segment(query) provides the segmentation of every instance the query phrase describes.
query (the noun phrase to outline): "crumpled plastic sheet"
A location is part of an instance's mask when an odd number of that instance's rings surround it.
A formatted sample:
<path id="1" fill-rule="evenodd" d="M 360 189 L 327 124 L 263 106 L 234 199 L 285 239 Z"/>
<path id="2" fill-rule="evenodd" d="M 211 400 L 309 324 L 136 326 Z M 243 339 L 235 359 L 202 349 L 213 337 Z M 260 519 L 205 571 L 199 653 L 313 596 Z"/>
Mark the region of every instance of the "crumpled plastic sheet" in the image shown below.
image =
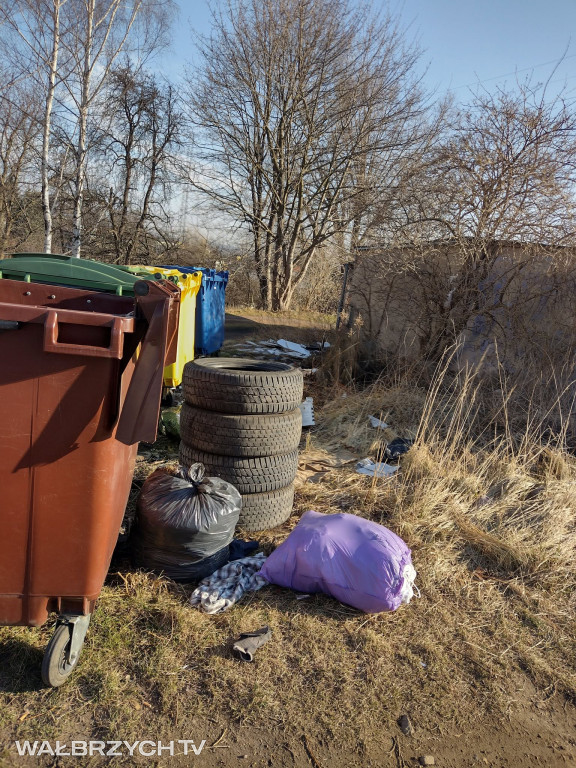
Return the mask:
<path id="1" fill-rule="evenodd" d="M 383 477 L 389 477 L 396 473 L 399 469 L 399 465 L 392 465 L 382 462 L 375 462 L 369 458 L 365 458 L 356 463 L 356 471 L 358 474 L 362 474 L 370 476 Z"/>

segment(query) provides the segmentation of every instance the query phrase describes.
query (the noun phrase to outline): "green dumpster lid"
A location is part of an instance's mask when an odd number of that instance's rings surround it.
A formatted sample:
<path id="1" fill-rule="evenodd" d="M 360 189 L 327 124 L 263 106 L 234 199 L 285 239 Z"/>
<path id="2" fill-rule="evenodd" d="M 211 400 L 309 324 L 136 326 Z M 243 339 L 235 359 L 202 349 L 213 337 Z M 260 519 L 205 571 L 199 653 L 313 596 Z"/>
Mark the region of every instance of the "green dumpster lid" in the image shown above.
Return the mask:
<path id="1" fill-rule="evenodd" d="M 0 259 L 0 278 L 22 280 L 28 282 L 36 282 L 82 288 L 124 295 L 134 295 L 134 284 L 147 276 L 132 274 L 126 270 L 116 266 L 92 260 L 56 254 L 30 253 L 17 253 L 6 259 Z M 152 275 L 148 275 L 148 279 L 154 279 Z"/>

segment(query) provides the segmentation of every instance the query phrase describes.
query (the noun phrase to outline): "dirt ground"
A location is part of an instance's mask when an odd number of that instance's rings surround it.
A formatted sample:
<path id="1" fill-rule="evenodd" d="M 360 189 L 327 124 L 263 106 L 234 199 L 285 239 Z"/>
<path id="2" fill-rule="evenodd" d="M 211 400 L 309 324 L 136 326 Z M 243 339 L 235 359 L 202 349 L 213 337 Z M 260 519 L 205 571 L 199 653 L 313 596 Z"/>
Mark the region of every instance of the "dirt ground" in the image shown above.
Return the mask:
<path id="1" fill-rule="evenodd" d="M 177 593 L 164 606 L 154 595 L 155 581 L 141 594 L 129 583 L 129 569 L 120 568 L 103 593 L 102 609 L 74 682 L 59 691 L 46 691 L 39 682 L 39 669 L 48 630 L 0 629 L 0 768 L 40 765 L 45 767 L 115 765 L 183 766 L 273 768 L 409 768 L 426 755 L 445 768 L 515 768 L 576 766 L 576 706 L 554 685 L 536 685 L 534 677 L 517 666 L 504 669 L 505 690 L 498 706 L 491 710 L 483 694 L 487 679 L 469 673 L 466 694 L 460 701 L 440 687 L 433 707 L 426 705 L 435 689 L 434 664 L 417 661 L 419 678 L 405 689 L 412 693 L 397 703 L 390 692 L 392 714 L 373 710 L 373 703 L 366 701 L 367 682 L 362 670 L 341 689 L 350 700 L 345 708 L 335 700 L 322 705 L 338 714 L 351 707 L 357 719 L 364 713 L 371 726 L 354 741 L 344 721 L 326 730 L 315 714 L 307 718 L 306 703 L 324 695 L 322 673 L 314 668 L 314 649 L 302 654 L 309 666 L 290 668 L 303 694 L 297 723 L 282 722 L 283 702 L 270 702 L 270 691 L 258 692 L 260 676 L 274 693 L 275 656 L 284 691 L 288 686 L 279 653 L 290 650 L 290 634 L 318 619 L 328 626 L 349 623 L 355 632 L 364 627 L 364 618 L 356 613 L 339 616 L 326 611 L 327 598 L 299 603 L 292 616 L 283 604 L 274 642 L 260 650 L 253 665 L 240 665 L 232 678 L 233 663 L 222 639 L 231 637 L 242 621 L 264 619 L 281 598 L 256 596 L 253 602 L 220 618 L 193 613 Z M 164 742 L 192 739 L 197 745 L 206 740 L 201 753 L 184 755 L 176 743 L 174 755 L 129 758 L 123 747 L 123 757 L 19 756 L 15 741 L 45 739 L 70 744 L 71 740 L 147 740 Z M 331 321 L 314 318 L 299 321 L 240 310 L 229 316 L 226 346 L 228 353 L 240 339 L 287 338 L 294 341 L 319 340 L 328 334 Z M 388 673 L 374 678 L 374 684 L 382 687 L 377 698 L 386 702 L 387 690 L 411 670 L 400 654 L 382 661 Z M 220 714 L 209 702 L 219 696 L 232 699 L 252 684 L 251 695 L 239 702 L 241 712 Z M 164 681 L 145 675 L 135 680 L 134 668 L 149 673 L 139 657 L 152 650 L 151 664 Z M 427 626 L 411 630 L 415 647 L 424 653 Z M 433 593 L 424 594 L 418 605 L 424 617 L 435 610 Z M 397 721 L 403 715 L 410 717 L 413 735 L 403 733 Z M 378 625 L 385 632 L 403 631 L 402 616 L 394 623 Z M 441 653 L 456 667 L 464 661 L 447 647 Z M 267 708 L 253 712 L 243 710 L 268 697 Z M 478 648 L 477 670 L 492 648 Z M 216 679 L 204 678 L 201 665 L 212 665 Z M 183 646 L 173 659 L 169 654 L 181 633 Z M 183 632 L 181 616 L 193 623 Z M 343 636 L 334 634 L 334 643 L 340 643 Z M 302 498 L 301 505 L 305 509 L 310 499 Z M 359 632 L 357 654 L 362 653 Z M 330 639 L 322 638 L 328 650 Z"/>
<path id="2" fill-rule="evenodd" d="M 217 723 L 184 713 L 177 727 L 159 729 L 152 717 L 143 714 L 139 738 L 162 742 L 166 745 L 171 740 L 193 739 L 198 746 L 204 738 L 206 743 L 199 756 L 179 754 L 177 744 L 174 756 L 146 758 L 84 758 L 62 757 L 26 758 L 18 755 L 13 743 L 21 737 L 19 722 L 0 730 L 0 766 L 34 766 L 99 765 L 110 761 L 125 765 L 182 766 L 193 764 L 207 768 L 242 766 L 254 768 L 403 768 L 419 765 L 419 757 L 434 756 L 434 764 L 446 768 L 527 768 L 533 766 L 552 768 L 576 765 L 576 710 L 557 696 L 545 702 L 525 678 L 515 685 L 517 698 L 505 719 L 487 717 L 464 728 L 454 728 L 450 721 L 434 720 L 413 723 L 413 736 L 405 736 L 398 727 L 384 728 L 367 742 L 350 744 L 318 734 L 314 722 L 300 738 L 290 737 L 281 729 L 274 727 L 239 726 L 223 720 Z M 70 744 L 72 739 L 122 739 L 122 733 L 102 733 L 95 736 L 79 710 L 77 717 L 60 724 L 58 736 L 62 744 Z M 194 702 L 190 701 L 190 711 L 194 711 Z"/>
<path id="3" fill-rule="evenodd" d="M 198 764 L 210 768 L 248 765 L 252 768 L 271 766 L 275 768 L 329 768 L 406 768 L 419 765 L 419 757 L 434 756 L 434 764 L 446 768 L 470 768 L 488 766 L 495 768 L 527 768 L 533 766 L 559 767 L 576 765 L 576 710 L 562 701 L 542 702 L 526 680 L 518 681 L 517 694 L 518 698 L 505 721 L 489 718 L 463 729 L 454 730 L 448 722 L 414 723 L 414 734 L 406 737 L 399 729 L 385 730 L 368 743 L 361 745 L 349 745 L 317 735 L 304 735 L 297 741 L 289 741 L 278 730 L 241 729 L 231 734 L 225 731 L 225 746 L 211 750 L 209 755 L 196 759 Z"/>

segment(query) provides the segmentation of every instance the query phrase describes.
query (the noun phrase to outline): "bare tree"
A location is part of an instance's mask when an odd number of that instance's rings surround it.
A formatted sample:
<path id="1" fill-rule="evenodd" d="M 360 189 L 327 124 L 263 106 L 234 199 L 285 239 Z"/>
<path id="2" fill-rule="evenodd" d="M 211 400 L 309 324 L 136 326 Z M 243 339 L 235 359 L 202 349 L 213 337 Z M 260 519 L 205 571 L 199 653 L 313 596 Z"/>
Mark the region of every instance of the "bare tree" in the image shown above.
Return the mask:
<path id="1" fill-rule="evenodd" d="M 57 89 L 62 79 L 66 77 L 65 70 L 61 62 L 62 39 L 67 33 L 68 21 L 64 16 L 65 7 L 70 0 L 15 0 L 10 5 L 0 6 L 0 18 L 10 35 L 9 39 L 4 41 L 16 67 L 20 69 L 19 77 L 30 77 L 37 85 L 44 102 L 38 116 L 42 123 L 41 180 L 41 195 L 44 224 L 44 252 L 51 253 L 53 231 L 50 180 L 50 150 L 53 114 Z"/>
<path id="2" fill-rule="evenodd" d="M 407 45 L 393 17 L 375 18 L 367 6 L 353 7 L 345 0 L 229 0 L 222 11 L 215 13 L 211 37 L 198 40 L 203 63 L 197 76 L 190 74 L 188 97 L 198 171 L 190 181 L 218 206 L 251 231 L 262 305 L 274 309 L 286 308 L 320 249 L 359 218 L 366 205 L 366 185 L 358 183 L 360 166 L 383 152 L 395 163 L 421 135 L 426 110 L 415 72 L 419 51 Z"/>
<path id="3" fill-rule="evenodd" d="M 30 85 L 13 78 L 9 72 L 0 70 L 0 77 L 4 83 L 11 83 L 0 92 L 0 255 L 4 254 L 7 248 L 18 246 L 20 237 L 26 237 L 33 227 L 23 226 L 30 203 L 30 195 L 26 194 L 30 178 L 30 162 L 36 155 L 35 142 L 39 134 L 40 126 L 35 115 L 39 105 Z M 19 236 L 14 243 L 12 236 L 16 223 L 19 223 Z"/>
<path id="4" fill-rule="evenodd" d="M 122 52 L 129 53 L 133 44 L 143 59 L 165 42 L 166 25 L 171 21 L 172 5 L 170 0 L 74 0 L 76 11 L 76 23 L 66 40 L 67 49 L 73 63 L 71 74 L 65 82 L 69 96 L 73 103 L 77 124 L 74 147 L 75 175 L 74 181 L 71 252 L 73 256 L 80 256 L 82 237 L 82 213 L 88 153 L 88 125 L 89 117 L 108 79 L 115 62 Z"/>
<path id="5" fill-rule="evenodd" d="M 435 148 L 404 190 L 404 224 L 391 235 L 383 232 L 384 250 L 365 259 L 369 272 L 378 277 L 358 291 L 371 292 L 372 320 L 378 333 L 394 331 L 398 339 L 417 337 L 421 355 L 435 360 L 464 332 L 507 337 L 524 322 L 526 337 L 538 337 L 539 320 L 557 300 L 566 304 L 562 286 L 571 284 L 572 250 L 560 246 L 574 246 L 576 227 L 576 116 L 573 106 L 560 95 L 549 98 L 546 88 L 522 83 L 513 88 L 477 93 L 470 105 L 453 116 L 450 132 L 441 146 Z"/>
<path id="6" fill-rule="evenodd" d="M 136 69 L 129 63 L 112 71 L 109 85 L 104 94 L 110 118 L 110 125 L 103 138 L 102 149 L 103 162 L 112 160 L 108 182 L 116 182 L 109 186 L 107 209 L 114 260 L 129 265 L 138 253 L 141 240 L 151 226 L 160 228 L 166 219 L 164 205 L 169 187 L 172 158 L 172 154 L 179 145 L 182 120 L 173 87 L 148 73 Z"/>

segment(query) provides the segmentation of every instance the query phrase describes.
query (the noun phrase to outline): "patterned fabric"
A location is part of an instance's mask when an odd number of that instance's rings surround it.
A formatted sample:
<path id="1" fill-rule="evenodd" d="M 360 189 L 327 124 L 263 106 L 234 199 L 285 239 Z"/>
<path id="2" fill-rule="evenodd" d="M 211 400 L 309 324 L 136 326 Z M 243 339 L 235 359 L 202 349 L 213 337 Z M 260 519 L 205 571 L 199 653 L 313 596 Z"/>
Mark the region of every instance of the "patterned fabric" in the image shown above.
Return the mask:
<path id="1" fill-rule="evenodd" d="M 230 562 L 216 571 L 210 576 L 202 580 L 190 597 L 190 604 L 199 606 L 206 612 L 212 614 L 223 612 L 236 603 L 247 591 L 255 591 L 270 583 L 258 573 L 267 558 L 263 553 Z"/>

